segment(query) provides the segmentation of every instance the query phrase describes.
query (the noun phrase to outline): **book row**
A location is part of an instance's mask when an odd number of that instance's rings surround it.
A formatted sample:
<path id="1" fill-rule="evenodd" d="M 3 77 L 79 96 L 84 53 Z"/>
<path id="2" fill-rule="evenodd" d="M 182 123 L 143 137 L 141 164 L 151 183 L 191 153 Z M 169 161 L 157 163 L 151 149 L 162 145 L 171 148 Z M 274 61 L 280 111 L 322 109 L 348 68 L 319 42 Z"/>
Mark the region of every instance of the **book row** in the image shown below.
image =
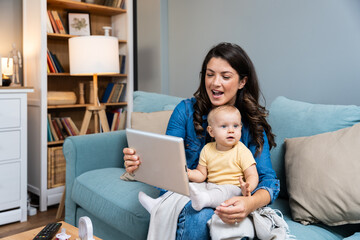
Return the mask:
<path id="1" fill-rule="evenodd" d="M 76 125 L 70 117 L 56 117 L 52 118 L 49 112 L 47 122 L 47 130 L 48 142 L 60 141 L 65 140 L 66 137 L 71 136 L 77 136 L 80 132 Z M 122 130 L 125 129 L 126 123 L 126 118 L 127 112 L 122 108 L 117 109 L 106 111 L 107 119 L 111 132 L 112 131 Z"/>
<path id="2" fill-rule="evenodd" d="M 67 33 L 64 23 L 60 16 L 56 10 L 48 10 L 47 13 L 47 33 L 68 34 Z"/>
<path id="3" fill-rule="evenodd" d="M 114 131 L 121 130 L 125 129 L 126 121 L 126 117 L 127 113 L 123 108 L 119 108 L 111 111 L 107 111 L 106 115 L 107 115 L 108 122 L 110 129 L 110 131 Z"/>
<path id="4" fill-rule="evenodd" d="M 47 72 L 50 73 L 61 73 L 65 72 L 64 69 L 56 55 L 57 54 L 52 53 L 48 48 L 47 53 Z"/>
<path id="5" fill-rule="evenodd" d="M 125 0 L 95 0 L 95 4 L 107 6 L 112 7 L 125 9 L 126 5 L 125 7 Z"/>
<path id="6" fill-rule="evenodd" d="M 116 83 L 110 82 L 112 83 L 108 83 L 103 96 L 101 100 L 101 103 L 114 103 L 123 102 L 125 101 L 126 91 L 125 92 L 126 84 L 124 83 Z"/>
<path id="7" fill-rule="evenodd" d="M 70 117 L 60 117 L 52 118 L 50 113 L 49 115 L 48 113 L 48 125 L 47 129 L 48 135 L 48 142 L 64 140 L 66 137 L 79 135 L 79 130 L 73 121 Z"/>

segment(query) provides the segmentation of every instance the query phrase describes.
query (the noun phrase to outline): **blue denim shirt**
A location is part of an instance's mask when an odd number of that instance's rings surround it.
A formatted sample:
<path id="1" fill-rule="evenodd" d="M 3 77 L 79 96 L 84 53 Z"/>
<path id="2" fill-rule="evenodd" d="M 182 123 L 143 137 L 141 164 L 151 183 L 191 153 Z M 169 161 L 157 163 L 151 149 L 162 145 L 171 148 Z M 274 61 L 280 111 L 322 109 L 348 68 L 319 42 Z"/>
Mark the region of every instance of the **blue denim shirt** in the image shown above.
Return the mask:
<path id="1" fill-rule="evenodd" d="M 188 168 L 193 169 L 197 167 L 201 150 L 206 143 L 204 137 L 199 138 L 196 134 L 193 122 L 194 104 L 196 101 L 195 97 L 190 99 L 186 99 L 180 102 L 176 107 L 169 121 L 166 134 L 183 138 L 185 147 L 186 159 Z M 259 176 L 259 183 L 257 187 L 253 192 L 257 191 L 259 189 L 264 189 L 268 191 L 271 197 L 271 204 L 277 197 L 280 190 L 280 184 L 278 179 L 276 179 L 276 174 L 272 167 L 270 156 L 270 150 L 267 137 L 264 131 L 264 144 L 262 153 L 255 157 L 255 153 L 257 148 L 252 139 L 248 127 L 243 124 L 242 131 L 242 135 L 240 141 L 244 143 L 250 150 L 254 156 Z M 203 124 L 204 130 L 203 136 L 205 136 L 207 124 L 205 120 L 204 126 Z M 207 119 L 207 116 L 203 116 L 203 119 Z"/>

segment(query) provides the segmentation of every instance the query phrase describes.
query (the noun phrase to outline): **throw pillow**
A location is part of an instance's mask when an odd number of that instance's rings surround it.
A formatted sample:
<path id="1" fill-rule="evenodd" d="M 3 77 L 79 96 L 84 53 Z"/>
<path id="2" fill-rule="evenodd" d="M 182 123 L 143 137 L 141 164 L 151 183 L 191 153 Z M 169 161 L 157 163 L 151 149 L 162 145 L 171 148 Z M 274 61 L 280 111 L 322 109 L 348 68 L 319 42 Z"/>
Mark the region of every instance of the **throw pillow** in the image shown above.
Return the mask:
<path id="1" fill-rule="evenodd" d="M 333 131 L 352 126 L 357 123 L 360 123 L 360 107 L 353 105 L 337 105 L 315 104 L 292 100 L 282 96 L 280 96 L 273 101 L 269 110 L 269 122 L 276 137 L 275 138 L 277 146 L 271 150 L 271 158 L 274 169 L 280 181 L 280 196 L 287 197 L 287 192 L 284 163 L 285 149 L 284 139 L 289 138 L 310 136 L 322 133 Z"/>
<path id="2" fill-rule="evenodd" d="M 170 111 L 160 111 L 147 113 L 143 112 L 132 112 L 131 117 L 131 127 L 134 129 L 151 132 L 161 134 L 165 134 L 167 128 L 168 122 L 173 111 L 169 110 Z"/>
<path id="3" fill-rule="evenodd" d="M 350 127 L 332 132 L 324 133 L 308 137 L 300 137 L 285 140 L 285 167 L 289 197 L 289 202 L 293 219 L 304 224 L 320 222 L 330 226 L 334 226 L 348 224 L 360 223 L 360 136 L 360 123 Z"/>

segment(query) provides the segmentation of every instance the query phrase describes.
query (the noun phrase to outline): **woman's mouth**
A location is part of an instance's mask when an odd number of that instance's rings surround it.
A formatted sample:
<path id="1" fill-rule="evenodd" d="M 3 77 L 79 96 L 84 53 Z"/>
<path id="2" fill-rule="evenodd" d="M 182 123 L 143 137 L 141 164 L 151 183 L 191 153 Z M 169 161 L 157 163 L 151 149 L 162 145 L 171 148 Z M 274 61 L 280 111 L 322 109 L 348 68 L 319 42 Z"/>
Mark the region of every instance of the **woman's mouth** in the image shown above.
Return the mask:
<path id="1" fill-rule="evenodd" d="M 223 92 L 222 91 L 212 90 L 212 93 L 214 97 L 219 97 L 223 95 Z"/>

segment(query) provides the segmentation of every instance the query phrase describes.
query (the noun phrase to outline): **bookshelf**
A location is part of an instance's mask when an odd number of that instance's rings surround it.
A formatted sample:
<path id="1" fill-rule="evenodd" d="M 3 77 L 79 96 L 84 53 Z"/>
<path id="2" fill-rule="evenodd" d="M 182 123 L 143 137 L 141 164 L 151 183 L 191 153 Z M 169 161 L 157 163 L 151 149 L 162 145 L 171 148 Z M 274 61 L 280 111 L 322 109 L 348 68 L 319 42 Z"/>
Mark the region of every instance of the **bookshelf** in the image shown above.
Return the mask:
<path id="1" fill-rule="evenodd" d="M 64 140 L 47 142 L 47 117 L 49 113 L 54 117 L 71 117 L 76 126 L 80 129 L 84 114 L 87 106 L 92 105 L 89 101 L 91 76 L 71 76 L 69 72 L 68 39 L 76 36 L 67 34 L 47 33 L 47 10 L 56 10 L 67 29 L 67 12 L 85 12 L 90 14 L 91 35 L 104 35 L 103 26 L 112 26 L 111 35 L 119 38 L 119 53 L 126 56 L 125 73 L 103 76 L 99 75 L 99 97 L 100 101 L 108 83 L 113 82 L 125 83 L 126 96 L 124 101 L 113 103 L 103 103 L 109 111 L 122 108 L 127 111 L 126 125 L 130 124 L 129 116 L 132 111 L 133 87 L 133 17 L 132 0 L 126 0 L 126 9 L 116 8 L 68 0 L 23 0 L 23 36 L 24 82 L 25 86 L 34 86 L 34 92 L 29 94 L 28 111 L 29 130 L 28 135 L 28 190 L 39 196 L 39 211 L 46 211 L 48 206 L 56 204 L 60 202 L 64 187 L 47 188 L 48 172 L 48 148 L 62 146 Z M 47 91 L 74 91 L 78 99 L 75 104 L 47 105 Z M 47 73 L 47 49 L 55 53 L 64 69 L 64 73 Z M 85 84 L 85 103 L 79 104 L 79 82 Z M 90 133 L 95 130 L 90 128 Z"/>

